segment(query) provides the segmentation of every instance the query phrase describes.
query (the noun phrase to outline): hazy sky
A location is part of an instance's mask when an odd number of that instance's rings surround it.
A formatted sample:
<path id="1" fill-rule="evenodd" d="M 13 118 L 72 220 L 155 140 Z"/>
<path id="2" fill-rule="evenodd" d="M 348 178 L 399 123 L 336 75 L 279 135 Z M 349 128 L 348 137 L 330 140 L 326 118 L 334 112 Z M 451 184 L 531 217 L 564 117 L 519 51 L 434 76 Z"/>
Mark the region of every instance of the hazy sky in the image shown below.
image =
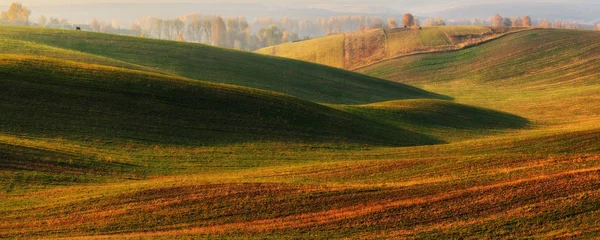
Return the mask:
<path id="1" fill-rule="evenodd" d="M 286 12 L 281 9 L 321 9 L 329 11 L 348 13 L 370 13 L 396 15 L 408 12 L 422 16 L 435 15 L 442 11 L 449 10 L 458 11 L 461 15 L 461 9 L 471 7 L 470 11 L 480 12 L 484 14 L 492 14 L 499 13 L 503 15 L 520 14 L 524 11 L 528 13 L 538 10 L 539 18 L 544 13 L 565 13 L 565 17 L 570 18 L 584 15 L 591 16 L 583 19 L 587 21 L 600 21 L 600 16 L 596 17 L 600 9 L 600 0 L 460 0 L 0 0 L 0 7 L 7 6 L 14 1 L 20 2 L 32 9 L 32 15 L 36 17 L 42 14 L 49 16 L 65 17 L 73 22 L 88 22 L 92 17 L 107 18 L 118 18 L 130 21 L 138 17 L 149 15 L 161 17 L 171 17 L 180 16 L 186 13 L 193 12 L 207 14 L 232 15 L 230 16 L 243 15 L 249 17 L 259 14 L 265 16 L 264 14 L 275 15 Z M 487 12 L 472 10 L 473 5 L 503 4 L 501 6 L 488 8 Z M 156 3 L 197 3 L 202 5 L 189 6 L 180 4 L 174 4 L 170 7 L 166 5 L 156 5 Z M 90 7 L 85 7 L 80 4 L 96 4 L 98 3 L 121 3 Z M 539 9 L 542 4 L 545 8 Z M 526 7 L 522 4 L 530 4 Z"/>
<path id="2" fill-rule="evenodd" d="M 419 0 L 17 0 L 28 6 L 41 6 L 71 4 L 104 3 L 169 3 L 173 2 L 182 3 L 221 3 L 225 4 L 246 3 L 258 3 L 284 5 L 293 5 L 293 7 L 315 7 L 328 9 L 343 6 L 348 8 L 383 7 L 388 7 L 392 10 L 407 10 L 424 13 L 434 11 L 438 11 L 450 8 L 476 4 L 521 3 L 546 3 L 550 2 L 557 3 L 568 3 L 572 4 L 585 3 L 600 3 L 600 0 L 573 0 L 569 1 L 565 0 L 425 0 L 427 1 Z M 0 0 L 0 6 L 7 5 L 16 0 Z"/>

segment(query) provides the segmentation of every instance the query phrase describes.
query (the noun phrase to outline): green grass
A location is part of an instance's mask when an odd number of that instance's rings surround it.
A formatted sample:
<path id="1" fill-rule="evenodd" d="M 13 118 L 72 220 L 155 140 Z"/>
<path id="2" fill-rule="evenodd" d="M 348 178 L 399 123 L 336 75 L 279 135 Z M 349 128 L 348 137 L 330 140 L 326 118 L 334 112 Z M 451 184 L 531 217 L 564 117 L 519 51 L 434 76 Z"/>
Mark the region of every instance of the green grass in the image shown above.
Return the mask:
<path id="1" fill-rule="evenodd" d="M 480 35 L 488 33 L 492 33 L 491 32 L 489 27 L 473 26 L 446 26 L 437 28 L 449 36 L 455 36 L 474 35 Z"/>
<path id="2" fill-rule="evenodd" d="M 440 46 L 450 45 L 451 43 L 444 34 L 439 28 L 424 28 L 418 32 L 421 43 L 425 46 L 431 47 Z"/>
<path id="3" fill-rule="evenodd" d="M 496 38 L 512 31 L 527 30 L 523 28 L 497 28 L 470 26 L 453 26 L 451 27 L 431 27 L 419 29 L 403 28 L 384 30 L 378 29 L 339 34 L 293 43 L 289 43 L 257 50 L 256 52 L 262 54 L 301 60 L 341 68 L 353 70 L 387 60 L 413 54 L 432 52 L 442 52 L 450 50 L 457 50 Z"/>
<path id="4" fill-rule="evenodd" d="M 411 29 L 397 29 L 388 32 L 387 39 L 388 37 L 387 46 L 387 57 L 392 58 L 399 55 L 411 53 L 416 49 L 423 47 L 423 43 L 419 37 L 419 32 Z"/>
<path id="5" fill-rule="evenodd" d="M 244 52 L 211 47 L 206 45 L 165 41 L 96 33 L 35 28 L 1 27 L 0 40 L 4 42 L 0 48 L 8 51 L 4 53 L 29 54 L 78 60 L 88 63 L 106 64 L 131 69 L 160 72 L 166 74 L 211 82 L 231 84 L 285 93 L 316 102 L 358 104 L 400 99 L 443 97 L 408 86 L 378 79 L 342 70 L 299 61 L 271 57 Z"/>
<path id="6" fill-rule="evenodd" d="M 43 58 L 0 56 L 1 85 L 5 92 L 0 98 L 3 103 L 0 108 L 6 113 L 1 116 L 2 128 L 5 133 L 19 134 L 26 133 L 40 137 L 63 137 L 69 139 L 84 139 L 90 136 L 104 140 L 117 139 L 168 144 L 189 144 L 194 145 L 217 144 L 256 141 L 302 140 L 311 141 L 345 141 L 357 143 L 406 144 L 436 143 L 434 139 L 378 124 L 367 127 L 371 123 L 345 113 L 317 104 L 281 94 L 227 85 L 221 85 L 129 70 Z"/>
<path id="7" fill-rule="evenodd" d="M 258 53 L 275 56 L 293 58 L 304 61 L 340 68 L 344 67 L 344 34 L 337 34 L 311 40 L 303 41 L 292 43 L 287 43 L 262 49 L 255 51 Z"/>
<path id="8" fill-rule="evenodd" d="M 210 83 L 168 72 L 138 62 L 80 52 L 66 47 L 59 50 L 38 43 L 34 33 L 27 48 L 5 47 L 0 54 L 0 221 L 0 238 L 122 238 L 179 239 L 216 238 L 238 239 L 421 238 L 597 238 L 600 231 L 600 95 L 599 33 L 586 31 L 534 30 L 514 34 L 460 51 L 403 57 L 358 70 L 373 76 L 413 85 L 451 97 L 453 101 L 420 99 L 321 105 L 283 94 L 237 86 Z M 441 139 L 445 144 L 400 147 L 378 142 L 417 141 Z M 90 34 L 88 41 L 103 42 L 112 36 Z M 173 46 L 178 43 L 156 41 L 156 48 Z M 60 54 L 76 61 L 52 59 L 54 53 Z M 305 68 L 290 64 L 290 71 Z M 15 35 L 5 41 L 21 41 Z"/>
<path id="9" fill-rule="evenodd" d="M 427 133 L 446 140 L 453 141 L 464 139 L 474 138 L 481 135 L 487 135 L 492 134 L 495 130 L 518 129 L 527 127 L 528 120 L 518 116 L 492 110 L 469 106 L 446 101 L 434 100 L 407 100 L 387 102 L 357 106 L 342 106 L 341 109 L 373 119 L 373 121 L 384 121 L 390 124 L 418 132 Z M 504 131 L 497 131 L 503 134 Z"/>

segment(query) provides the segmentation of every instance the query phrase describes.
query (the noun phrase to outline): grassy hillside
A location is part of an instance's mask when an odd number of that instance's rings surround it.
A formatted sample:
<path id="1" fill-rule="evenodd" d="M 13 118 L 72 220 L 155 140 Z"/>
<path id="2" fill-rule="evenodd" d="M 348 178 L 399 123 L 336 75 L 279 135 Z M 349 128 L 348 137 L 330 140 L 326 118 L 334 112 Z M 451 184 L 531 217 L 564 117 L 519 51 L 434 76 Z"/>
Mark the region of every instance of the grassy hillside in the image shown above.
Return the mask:
<path id="1" fill-rule="evenodd" d="M 236 239 L 328 239 L 337 238 L 366 239 L 465 238 L 470 239 L 509 238 L 600 238 L 600 95 L 599 33 L 582 31 L 534 30 L 506 36 L 482 45 L 458 51 L 399 58 L 359 70 L 372 75 L 414 85 L 452 97 L 454 102 L 429 99 L 390 101 L 356 105 L 346 104 L 320 105 L 285 95 L 242 87 L 210 83 L 141 69 L 149 66 L 67 50 L 78 62 L 58 60 L 41 56 L 1 55 L 0 88 L 6 89 L 0 97 L 0 223 L 0 238 L 151 239 L 231 238 Z M 337 135 L 370 143 L 375 138 L 415 141 L 425 134 L 444 140 L 447 144 L 400 147 L 356 144 L 336 140 Z M 255 133 L 271 141 L 237 140 L 221 131 L 214 135 L 197 126 L 238 129 L 243 139 L 254 139 Z M 222 140 L 220 144 L 202 144 L 206 136 Z M 297 134 L 298 128 L 309 135 Z"/>
<path id="2" fill-rule="evenodd" d="M 595 117 L 597 104 L 596 103 L 599 79 L 598 74 L 600 63 L 599 55 L 598 32 L 584 31 L 536 30 L 514 34 L 486 44 L 456 52 L 414 56 L 393 60 L 359 70 L 366 74 L 423 87 L 428 90 L 446 94 L 455 98 L 459 102 L 506 111 L 543 123 L 582 123 L 585 119 Z M 483 93 L 486 98 L 480 98 Z"/>
<path id="3" fill-rule="evenodd" d="M 161 143 L 194 144 L 212 144 L 264 140 L 318 140 L 359 142 L 408 144 L 435 143 L 433 139 L 382 125 L 377 125 L 323 106 L 288 96 L 259 90 L 215 84 L 129 70 L 45 58 L 0 56 L 0 73 L 2 90 L 2 129 L 4 133 L 79 139 L 86 138 L 136 140 Z"/>
<path id="4" fill-rule="evenodd" d="M 344 35 L 331 35 L 309 41 L 303 41 L 283 44 L 260 50 L 260 53 L 275 56 L 298 56 L 297 59 L 309 62 L 317 63 L 338 68 L 344 68 Z"/>
<path id="5" fill-rule="evenodd" d="M 390 100 L 420 98 L 444 98 L 438 95 L 405 85 L 382 80 L 350 72 L 309 63 L 270 57 L 244 52 L 211 47 L 206 45 L 165 41 L 96 33 L 32 28 L 1 27 L 0 36 L 2 43 L 0 49 L 8 53 L 55 57 L 138 70 L 151 71 L 206 81 L 239 85 L 284 93 L 313 101 L 327 103 L 370 103 Z"/>
<path id="6" fill-rule="evenodd" d="M 434 135 L 440 138 L 445 138 L 450 141 L 473 138 L 479 135 L 492 134 L 495 130 L 518 129 L 527 127 L 528 123 L 527 119 L 514 115 L 488 109 L 479 108 L 455 103 L 447 101 L 435 100 L 403 100 L 356 106 L 341 106 L 340 109 L 372 119 L 374 121 L 384 121 L 390 124 L 415 131 Z M 505 131 L 497 131 L 502 134 Z"/>
<path id="7" fill-rule="evenodd" d="M 385 30 L 377 29 L 335 35 L 293 43 L 288 43 L 255 51 L 262 54 L 302 60 L 345 69 L 355 69 L 393 58 L 415 53 L 454 50 L 477 44 L 500 36 L 511 31 L 523 30 L 518 28 L 499 28 L 472 26 L 447 26 L 442 27 L 429 27 L 421 29 L 413 29 L 401 28 Z M 318 58 L 313 56 L 326 54 L 329 58 Z"/>

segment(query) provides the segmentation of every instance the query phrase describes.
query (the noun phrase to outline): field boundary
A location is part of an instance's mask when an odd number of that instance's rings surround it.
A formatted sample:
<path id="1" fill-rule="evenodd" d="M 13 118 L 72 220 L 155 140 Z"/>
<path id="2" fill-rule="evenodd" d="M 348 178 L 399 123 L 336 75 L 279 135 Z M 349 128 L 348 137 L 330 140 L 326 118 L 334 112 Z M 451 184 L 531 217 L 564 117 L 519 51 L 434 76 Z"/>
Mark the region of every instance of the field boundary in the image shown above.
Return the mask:
<path id="1" fill-rule="evenodd" d="M 435 53 L 448 52 L 453 52 L 462 50 L 481 45 L 510 35 L 526 31 L 530 31 L 535 30 L 540 28 L 532 28 L 528 29 L 524 29 L 512 31 L 505 33 L 496 35 L 492 35 L 492 37 L 484 39 L 475 43 L 469 44 L 448 45 L 444 47 L 448 49 L 436 49 L 428 51 L 416 51 L 411 53 L 399 55 L 390 58 L 386 58 L 375 62 L 370 62 L 367 64 L 359 67 L 353 68 L 347 68 L 348 70 L 353 71 L 359 70 L 376 64 L 390 60 L 411 56 L 427 54 Z M 449 40 L 451 43 L 452 41 L 450 38 Z M 443 34 L 446 35 L 446 33 Z"/>

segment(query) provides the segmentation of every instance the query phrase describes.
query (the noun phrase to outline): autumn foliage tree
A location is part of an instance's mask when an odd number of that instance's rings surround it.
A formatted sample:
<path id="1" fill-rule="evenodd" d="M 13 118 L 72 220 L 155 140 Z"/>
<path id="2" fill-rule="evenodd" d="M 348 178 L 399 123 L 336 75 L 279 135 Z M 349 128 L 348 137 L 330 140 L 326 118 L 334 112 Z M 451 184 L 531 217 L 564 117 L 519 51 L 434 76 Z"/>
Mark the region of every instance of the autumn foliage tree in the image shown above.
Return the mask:
<path id="1" fill-rule="evenodd" d="M 219 46 L 224 47 L 227 43 L 227 31 L 224 20 L 219 16 L 215 17 L 212 23 L 211 36 L 211 41 L 213 46 Z"/>
<path id="2" fill-rule="evenodd" d="M 2 22 L 14 25 L 29 25 L 29 18 L 31 14 L 31 10 L 24 6 L 20 3 L 12 3 L 7 11 L 0 14 L 0 22 Z"/>
<path id="3" fill-rule="evenodd" d="M 523 19 L 522 26 L 525 27 L 531 27 L 532 25 L 531 18 L 529 16 L 525 16 Z"/>
<path id="4" fill-rule="evenodd" d="M 496 15 L 492 17 L 493 26 L 495 27 L 499 27 L 503 26 L 503 19 L 504 21 L 503 17 L 498 14 L 496 14 Z"/>
<path id="5" fill-rule="evenodd" d="M 91 21 L 89 26 L 92 31 L 100 31 L 100 24 L 96 18 L 95 18 Z"/>
<path id="6" fill-rule="evenodd" d="M 407 13 L 405 14 L 404 15 L 403 20 L 402 22 L 405 27 L 409 27 L 413 26 L 414 22 L 414 16 L 412 14 L 408 13 Z"/>

